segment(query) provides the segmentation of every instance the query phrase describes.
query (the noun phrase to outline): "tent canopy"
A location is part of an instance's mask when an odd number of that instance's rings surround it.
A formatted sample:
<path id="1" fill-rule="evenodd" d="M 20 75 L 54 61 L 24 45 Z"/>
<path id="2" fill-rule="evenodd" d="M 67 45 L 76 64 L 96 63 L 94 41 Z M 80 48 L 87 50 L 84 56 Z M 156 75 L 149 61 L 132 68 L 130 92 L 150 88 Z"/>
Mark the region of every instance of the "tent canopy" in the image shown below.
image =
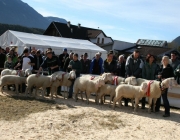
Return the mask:
<path id="1" fill-rule="evenodd" d="M 85 52 L 88 53 L 90 59 L 92 59 L 94 57 L 95 53 L 100 52 L 102 53 L 102 58 L 105 59 L 106 57 L 107 51 L 103 49 L 98 46 L 87 40 L 74 39 L 68 38 L 58 37 L 41 35 L 29 33 L 20 32 L 8 30 L 3 34 L 1 35 L 0 40 L 0 46 L 5 47 L 12 45 L 10 46 L 17 46 L 18 49 L 17 50 L 18 54 L 21 54 L 23 51 L 24 47 L 39 49 L 40 49 L 43 51 L 47 50 L 46 49 L 51 47 L 57 56 L 58 55 L 62 53 L 64 48 L 67 48 L 68 52 L 73 51 L 74 53 L 78 53 L 80 55 L 84 54 Z"/>

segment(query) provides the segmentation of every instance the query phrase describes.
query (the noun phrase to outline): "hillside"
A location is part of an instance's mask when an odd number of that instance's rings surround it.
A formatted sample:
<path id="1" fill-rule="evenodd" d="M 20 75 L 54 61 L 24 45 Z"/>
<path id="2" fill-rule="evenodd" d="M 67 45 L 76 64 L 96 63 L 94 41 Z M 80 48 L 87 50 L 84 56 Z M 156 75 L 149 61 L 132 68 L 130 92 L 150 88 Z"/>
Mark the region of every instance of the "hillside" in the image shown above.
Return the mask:
<path id="1" fill-rule="evenodd" d="M 17 31 L 30 33 L 39 34 L 43 34 L 44 32 L 44 30 L 43 29 L 31 28 L 26 27 L 18 25 L 14 25 L 4 24 L 0 24 L 0 35 L 1 35 L 8 30 L 12 30 Z"/>
<path id="2" fill-rule="evenodd" d="M 19 25 L 32 28 L 37 28 L 46 29 L 54 18 L 54 17 L 49 18 L 49 19 L 46 17 L 44 17 L 31 7 L 26 3 L 25 3 L 20 0 L 0 0 L 0 23 L 15 25 Z M 63 20 L 62 18 L 63 23 L 65 22 L 64 18 Z M 55 18 L 56 20 L 59 18 Z M 59 20 L 60 21 L 61 21 L 60 17 Z"/>

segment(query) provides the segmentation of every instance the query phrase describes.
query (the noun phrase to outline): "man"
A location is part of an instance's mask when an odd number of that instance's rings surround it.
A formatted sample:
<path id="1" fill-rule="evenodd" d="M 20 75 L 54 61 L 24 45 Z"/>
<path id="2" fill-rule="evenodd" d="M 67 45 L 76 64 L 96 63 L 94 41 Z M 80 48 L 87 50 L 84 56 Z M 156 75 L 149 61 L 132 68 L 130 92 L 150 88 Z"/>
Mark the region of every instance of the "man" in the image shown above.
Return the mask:
<path id="1" fill-rule="evenodd" d="M 0 46 L 0 68 L 5 68 L 4 67 L 4 65 L 6 58 L 6 56 L 3 52 L 2 48 Z M 0 70 L 1 72 L 1 69 Z"/>
<path id="2" fill-rule="evenodd" d="M 89 74 L 90 65 L 91 61 L 88 59 L 86 58 L 88 58 L 88 54 L 86 53 L 84 53 L 83 57 L 84 58 L 80 60 L 80 61 L 82 65 L 82 69 L 81 73 L 84 74 Z"/>
<path id="3" fill-rule="evenodd" d="M 10 49 L 8 48 L 10 47 L 6 47 L 5 50 L 5 54 L 8 54 Z"/>
<path id="4" fill-rule="evenodd" d="M 40 65 L 43 63 L 43 58 L 42 58 L 40 50 L 37 50 L 35 55 L 34 56 L 35 65 L 34 65 L 33 69 L 35 70 L 39 70 Z"/>
<path id="5" fill-rule="evenodd" d="M 120 55 L 118 60 L 117 65 L 116 75 L 121 77 L 125 77 L 125 63 L 124 56 L 122 55 Z"/>
<path id="6" fill-rule="evenodd" d="M 91 60 L 90 69 L 90 74 L 94 74 L 99 75 L 103 73 L 103 61 L 101 57 L 100 58 L 100 53 L 96 53 L 95 55 L 95 59 L 94 57 L 92 61 Z"/>
<path id="7" fill-rule="evenodd" d="M 68 55 L 67 50 L 65 47 L 63 50 L 63 53 L 59 55 L 59 60 L 60 66 L 60 70 L 63 71 L 63 68 L 66 58 L 69 57 L 69 53 Z"/>
<path id="8" fill-rule="evenodd" d="M 68 68 L 69 68 L 75 71 L 76 75 L 76 79 L 78 77 L 80 77 L 81 70 L 82 68 L 81 63 L 78 59 L 78 55 L 76 52 L 73 56 L 73 60 L 70 61 Z M 73 87 L 74 83 L 75 80 L 73 80 L 69 90 L 69 94 L 68 98 L 72 98 L 73 91 Z"/>
<path id="9" fill-rule="evenodd" d="M 177 57 L 177 52 L 173 51 L 172 53 L 171 51 L 171 58 L 172 64 L 171 65 L 174 71 L 180 63 L 180 62 Z"/>
<path id="10" fill-rule="evenodd" d="M 48 69 L 48 75 L 50 75 L 57 71 L 59 71 L 59 64 L 58 66 L 59 62 L 58 57 L 53 55 L 51 50 L 50 49 L 46 51 L 46 56 L 47 56 L 44 61 L 41 65 L 36 75 L 39 76 L 40 72 L 44 69 Z M 49 96 L 50 92 L 50 87 L 48 87 L 47 90 L 47 96 Z M 58 94 L 60 94 L 59 92 Z"/>
<path id="11" fill-rule="evenodd" d="M 70 69 L 68 67 L 70 61 L 73 60 L 73 54 L 75 53 L 72 52 L 70 53 L 68 58 L 66 58 L 63 69 L 63 71 L 68 72 L 70 72 Z"/>
<path id="12" fill-rule="evenodd" d="M 22 66 L 22 70 L 26 71 L 25 70 L 27 69 L 32 70 L 34 65 L 35 65 L 33 56 L 29 53 L 29 49 L 27 48 L 25 48 L 23 52 L 24 56 L 23 54 L 21 61 L 14 67 L 18 67 Z M 25 88 L 26 86 L 24 83 L 22 86 L 22 92 L 25 92 Z"/>
<path id="13" fill-rule="evenodd" d="M 132 54 L 127 58 L 125 66 L 126 72 L 126 76 L 128 77 L 133 76 L 137 78 L 141 78 L 142 76 L 142 69 L 144 64 L 142 59 L 140 59 L 139 51 L 138 50 L 134 50 L 133 54 Z M 125 99 L 125 106 L 128 106 L 128 99 Z"/>
<path id="14" fill-rule="evenodd" d="M 107 56 L 107 58 L 104 62 L 103 67 L 104 65 L 104 72 L 107 73 L 112 73 L 114 76 L 116 72 L 117 64 L 116 62 L 113 58 L 113 53 L 109 52 Z"/>

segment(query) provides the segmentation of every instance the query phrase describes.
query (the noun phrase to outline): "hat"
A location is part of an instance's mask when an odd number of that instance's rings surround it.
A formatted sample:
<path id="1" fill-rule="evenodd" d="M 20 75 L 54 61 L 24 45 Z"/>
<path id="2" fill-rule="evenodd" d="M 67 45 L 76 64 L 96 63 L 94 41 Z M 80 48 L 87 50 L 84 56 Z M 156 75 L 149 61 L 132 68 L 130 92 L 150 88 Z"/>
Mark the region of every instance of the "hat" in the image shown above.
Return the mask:
<path id="1" fill-rule="evenodd" d="M 84 53 L 84 56 L 88 56 L 88 54 L 86 53 Z"/>
<path id="2" fill-rule="evenodd" d="M 51 50 L 47 50 L 46 53 L 46 54 L 51 53 L 53 52 Z"/>
<path id="3" fill-rule="evenodd" d="M 63 51 L 66 52 L 67 52 L 67 48 L 64 48 Z"/>

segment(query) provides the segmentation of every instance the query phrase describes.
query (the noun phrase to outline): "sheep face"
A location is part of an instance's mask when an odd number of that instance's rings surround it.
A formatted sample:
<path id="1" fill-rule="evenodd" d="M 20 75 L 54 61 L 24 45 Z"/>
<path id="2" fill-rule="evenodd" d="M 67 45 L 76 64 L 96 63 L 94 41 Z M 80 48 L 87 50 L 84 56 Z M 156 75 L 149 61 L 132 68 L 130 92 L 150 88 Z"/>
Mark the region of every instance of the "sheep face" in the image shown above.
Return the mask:
<path id="1" fill-rule="evenodd" d="M 96 80 L 96 83 L 95 83 L 97 87 L 101 87 L 101 86 L 105 85 L 104 79 L 105 80 L 104 78 L 100 78 Z"/>
<path id="2" fill-rule="evenodd" d="M 24 77 L 28 76 L 32 74 L 32 71 L 28 69 L 26 69 L 24 73 Z"/>
<path id="3" fill-rule="evenodd" d="M 70 71 L 68 78 L 68 80 L 72 79 L 71 80 L 76 78 L 76 74 L 75 71 Z"/>
<path id="4" fill-rule="evenodd" d="M 144 93 L 146 93 L 148 89 L 148 84 L 145 82 L 143 82 L 140 87 L 140 90 Z"/>
<path id="5" fill-rule="evenodd" d="M 102 76 L 105 80 L 105 82 L 110 81 L 114 80 L 113 79 L 113 78 L 111 73 L 105 73 L 103 74 L 102 75 Z"/>
<path id="6" fill-rule="evenodd" d="M 128 77 L 125 79 L 125 83 L 127 83 L 129 85 L 137 85 L 137 81 L 135 77 Z"/>

